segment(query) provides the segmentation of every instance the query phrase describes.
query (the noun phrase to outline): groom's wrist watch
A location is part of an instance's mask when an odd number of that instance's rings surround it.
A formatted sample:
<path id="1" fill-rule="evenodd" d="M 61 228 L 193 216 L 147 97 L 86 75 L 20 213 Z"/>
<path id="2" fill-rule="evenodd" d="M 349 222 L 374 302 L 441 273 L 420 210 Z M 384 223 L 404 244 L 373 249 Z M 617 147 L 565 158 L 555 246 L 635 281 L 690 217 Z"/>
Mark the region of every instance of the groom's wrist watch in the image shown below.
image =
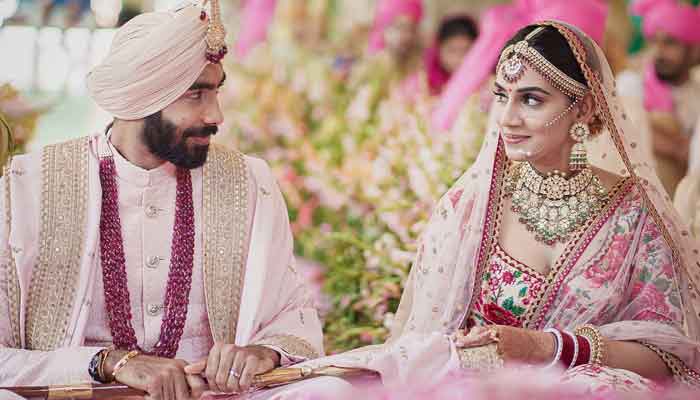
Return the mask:
<path id="1" fill-rule="evenodd" d="M 88 372 L 91 377 L 96 381 L 102 383 L 109 383 L 113 380 L 106 378 L 104 371 L 104 364 L 108 356 L 112 349 L 113 348 L 109 347 L 101 350 L 94 355 L 90 361 L 88 368 Z"/>

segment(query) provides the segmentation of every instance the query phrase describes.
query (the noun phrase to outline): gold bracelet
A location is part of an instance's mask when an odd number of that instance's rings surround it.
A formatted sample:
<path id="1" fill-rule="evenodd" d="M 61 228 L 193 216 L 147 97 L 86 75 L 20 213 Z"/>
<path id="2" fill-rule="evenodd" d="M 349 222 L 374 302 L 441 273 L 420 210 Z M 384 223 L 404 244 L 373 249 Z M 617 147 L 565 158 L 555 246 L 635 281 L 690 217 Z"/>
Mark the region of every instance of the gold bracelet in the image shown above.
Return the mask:
<path id="1" fill-rule="evenodd" d="M 591 343 L 590 356 L 590 363 L 596 365 L 603 365 L 604 357 L 604 340 L 598 328 L 590 324 L 586 324 L 576 328 L 574 334 L 585 337 Z"/>
<path id="2" fill-rule="evenodd" d="M 132 359 L 137 356 L 141 354 L 139 350 L 133 350 L 129 352 L 118 361 L 113 370 L 112 374 L 112 378 L 116 381 L 117 377 L 117 373 Z"/>
<path id="3" fill-rule="evenodd" d="M 112 380 L 108 380 L 108 379 L 105 375 L 104 371 L 104 367 L 107 359 L 110 353 L 114 350 L 115 350 L 115 346 L 111 345 L 105 349 L 103 353 L 102 358 L 98 367 L 98 375 L 104 382 L 105 383 L 109 383 L 113 382 L 113 378 Z"/>

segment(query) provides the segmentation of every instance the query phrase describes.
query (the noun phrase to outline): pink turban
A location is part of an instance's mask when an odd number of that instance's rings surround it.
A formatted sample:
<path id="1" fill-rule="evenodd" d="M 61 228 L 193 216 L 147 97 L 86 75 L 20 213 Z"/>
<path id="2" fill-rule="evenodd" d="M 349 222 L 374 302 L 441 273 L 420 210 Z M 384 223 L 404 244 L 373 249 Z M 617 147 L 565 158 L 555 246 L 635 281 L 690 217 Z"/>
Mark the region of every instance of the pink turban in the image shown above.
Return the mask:
<path id="1" fill-rule="evenodd" d="M 448 83 L 431 117 L 433 128 L 442 131 L 450 130 L 466 100 L 480 88 L 493 71 L 502 47 L 519 30 L 529 24 L 548 19 L 566 22 L 579 28 L 599 43 L 603 40 L 605 23 L 608 9 L 606 4 L 600 0 L 573 1 L 569 0 L 517 0 L 510 4 L 493 6 L 482 14 L 480 24 L 480 34 L 459 68 Z"/>
<path id="2" fill-rule="evenodd" d="M 631 9 L 632 13 L 643 17 L 643 32 L 646 37 L 653 37 L 657 32 L 662 31 L 681 41 L 690 44 L 696 44 L 700 43 L 700 9 L 672 0 L 637 0 L 632 4 Z"/>
<path id="3" fill-rule="evenodd" d="M 630 6 L 632 13 L 643 17 L 643 32 L 646 37 L 652 37 L 658 32 L 664 32 L 680 41 L 691 45 L 700 43 L 700 10 L 689 5 L 672 0 L 638 0 Z M 646 110 L 654 111 L 673 112 L 674 104 L 671 86 L 667 83 L 660 80 L 657 75 L 654 64 L 650 62 L 645 66 L 643 75 L 644 89 L 644 106 Z"/>
<path id="4" fill-rule="evenodd" d="M 604 38 L 608 10 L 608 6 L 601 0 L 584 0 L 575 2 L 569 1 L 549 1 L 546 5 L 535 12 L 531 18 L 531 21 L 557 20 L 567 23 L 576 27 L 585 33 L 600 45 L 602 46 Z"/>
<path id="5" fill-rule="evenodd" d="M 277 0 L 247 0 L 242 13 L 241 30 L 236 45 L 236 56 L 240 59 L 244 58 L 250 50 L 258 44 L 266 39 L 269 26 L 274 16 Z"/>
<path id="6" fill-rule="evenodd" d="M 417 23 L 421 20 L 423 13 L 423 9 L 421 0 L 379 0 L 376 10 L 374 24 L 369 40 L 369 49 L 372 54 L 382 50 L 385 46 L 384 39 L 384 32 L 393 22 L 398 16 L 407 16 Z"/>
<path id="7" fill-rule="evenodd" d="M 201 8 L 190 5 L 176 11 L 144 13 L 132 19 L 117 31 L 108 54 L 105 59 L 87 75 L 87 85 L 90 95 L 99 106 L 117 118 L 128 120 L 140 119 L 162 110 L 181 96 L 196 80 L 207 65 L 205 37 L 208 25 L 208 19 L 200 19 Z"/>

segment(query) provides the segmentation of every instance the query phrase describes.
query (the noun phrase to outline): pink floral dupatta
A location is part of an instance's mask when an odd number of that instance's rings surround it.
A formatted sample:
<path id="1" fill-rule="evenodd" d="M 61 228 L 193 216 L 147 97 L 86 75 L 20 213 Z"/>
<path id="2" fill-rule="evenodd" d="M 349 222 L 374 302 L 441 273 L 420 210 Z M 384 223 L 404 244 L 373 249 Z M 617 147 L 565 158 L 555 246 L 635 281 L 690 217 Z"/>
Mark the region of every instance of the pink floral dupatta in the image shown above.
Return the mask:
<path id="1" fill-rule="evenodd" d="M 570 242 L 547 278 L 547 289 L 526 314 L 524 327 L 531 329 L 554 327 L 571 330 L 587 322 L 597 326 L 608 339 L 644 342 L 661 355 L 679 380 L 700 384 L 693 370 L 700 371 L 699 325 L 700 299 L 698 292 L 700 277 L 699 250 L 673 208 L 654 172 L 638 153 L 636 144 L 627 141 L 624 132 L 634 129 L 617 99 L 612 72 L 600 48 L 587 36 L 574 27 L 558 22 L 545 22 L 560 31 L 570 44 L 588 81 L 605 128 L 602 133 L 608 152 L 598 157 L 616 159 L 619 169 L 615 172 L 626 177 L 601 215 L 582 228 Z M 370 368 L 381 372 L 385 385 L 392 387 L 423 380 L 438 381 L 459 366 L 459 360 L 449 335 L 464 325 L 480 281 L 497 240 L 503 176 L 509 163 L 496 129 L 491 129 L 474 164 L 438 203 L 422 237 L 421 244 L 392 327 L 392 335 L 387 343 L 312 362 L 316 365 L 330 364 Z"/>

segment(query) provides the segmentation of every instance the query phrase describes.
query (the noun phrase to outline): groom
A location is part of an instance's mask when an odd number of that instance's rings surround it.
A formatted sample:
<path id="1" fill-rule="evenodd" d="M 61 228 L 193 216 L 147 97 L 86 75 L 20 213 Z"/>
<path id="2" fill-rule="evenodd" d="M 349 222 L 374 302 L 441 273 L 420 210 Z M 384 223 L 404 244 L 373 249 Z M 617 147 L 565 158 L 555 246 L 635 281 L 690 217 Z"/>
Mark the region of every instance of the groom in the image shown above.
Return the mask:
<path id="1" fill-rule="evenodd" d="M 217 94 L 226 77 L 219 61 L 226 54 L 217 0 L 211 0 L 211 13 L 191 5 L 175 11 L 147 13 L 134 18 L 117 32 L 107 58 L 88 75 L 88 88 L 96 103 L 115 117 L 106 133 L 48 146 L 38 153 L 14 157 L 0 183 L 0 386 L 67 384 L 87 381 L 118 382 L 146 391 L 153 399 L 196 399 L 206 389 L 229 392 L 247 390 L 255 374 L 323 354 L 321 326 L 310 296 L 294 266 L 293 247 L 286 206 L 269 167 L 262 161 L 209 143 L 223 120 Z M 194 362 L 204 371 L 208 386 L 200 375 L 186 374 L 185 367 Z"/>

